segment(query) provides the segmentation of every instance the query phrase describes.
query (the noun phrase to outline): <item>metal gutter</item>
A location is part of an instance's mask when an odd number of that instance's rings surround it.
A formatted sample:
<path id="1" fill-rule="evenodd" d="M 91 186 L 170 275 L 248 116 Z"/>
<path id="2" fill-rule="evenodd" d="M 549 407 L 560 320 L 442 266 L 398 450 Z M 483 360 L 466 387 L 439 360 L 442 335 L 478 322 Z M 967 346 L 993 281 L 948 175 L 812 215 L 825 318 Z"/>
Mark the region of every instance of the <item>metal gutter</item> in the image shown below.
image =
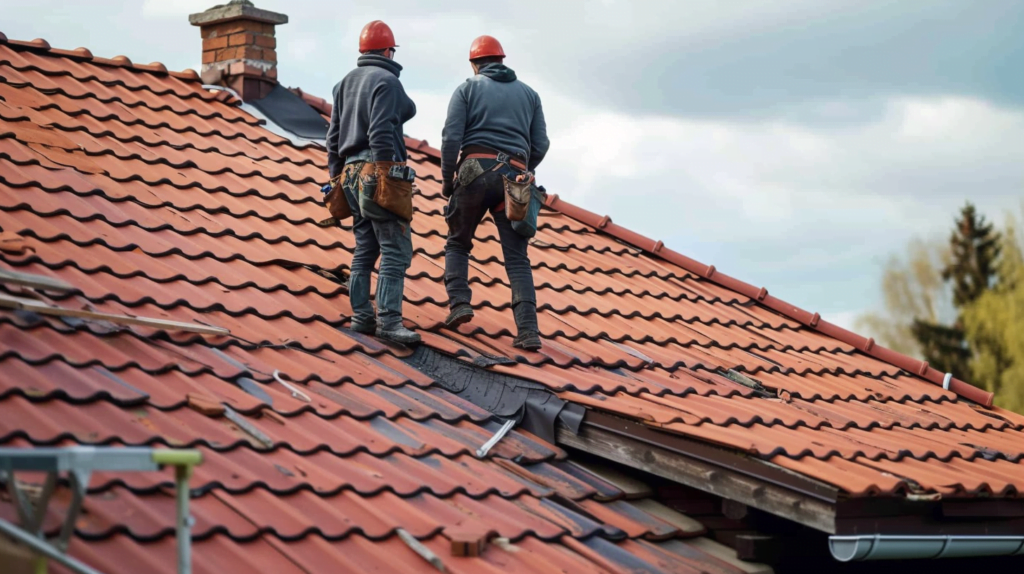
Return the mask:
<path id="1" fill-rule="evenodd" d="M 1024 536 L 992 536 L 946 535 L 921 536 L 909 535 L 876 535 L 834 535 L 829 537 L 829 546 L 832 556 L 841 562 L 876 560 L 951 558 L 1005 556 L 1013 556 L 1024 555 Z"/>

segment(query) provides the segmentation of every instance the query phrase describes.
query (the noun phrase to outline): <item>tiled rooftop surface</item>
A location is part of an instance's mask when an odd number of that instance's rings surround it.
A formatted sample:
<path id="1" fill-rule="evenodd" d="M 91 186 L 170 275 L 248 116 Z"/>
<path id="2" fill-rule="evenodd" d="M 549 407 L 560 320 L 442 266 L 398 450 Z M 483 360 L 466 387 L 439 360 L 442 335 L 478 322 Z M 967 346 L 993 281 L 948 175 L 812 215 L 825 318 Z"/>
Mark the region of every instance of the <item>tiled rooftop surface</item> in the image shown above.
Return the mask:
<path id="1" fill-rule="evenodd" d="M 45 43 L 8 43 L 0 34 L 0 256 L 3 268 L 59 278 L 78 288 L 62 295 L 0 285 L 2 292 L 70 307 L 212 325 L 231 330 L 226 338 L 2 310 L 0 323 L 0 444 L 19 446 L 81 443 L 200 447 L 207 459 L 193 478 L 197 572 L 241 571 L 300 572 L 328 564 L 356 573 L 401 560 L 405 572 L 431 569 L 394 535 L 401 526 L 443 556 L 451 571 L 588 572 L 626 566 L 688 573 L 695 560 L 724 573 L 734 569 L 683 541 L 700 533 L 679 517 L 657 517 L 572 462 L 560 448 L 517 429 L 480 461 L 472 454 L 499 426 L 489 413 L 446 391 L 402 360 L 405 352 L 344 330 L 350 310 L 343 285 L 355 242 L 347 229 L 323 228 L 319 186 L 327 178 L 324 150 L 299 147 L 263 128 L 226 93 L 204 90 L 194 73 L 168 73 L 160 66 L 94 58 L 86 52 L 49 50 Z M 483 353 L 515 359 L 491 369 L 545 385 L 563 399 L 759 457 L 839 488 L 847 496 L 940 493 L 945 496 L 1017 496 L 1024 487 L 1024 417 L 976 404 L 991 398 L 958 380 L 944 391 L 939 372 L 882 348 L 553 196 L 531 249 L 545 348 L 534 354 L 513 349 L 508 284 L 494 227 L 481 225 L 470 268 L 477 319 L 457 332 L 444 330 L 443 244 L 446 231 L 436 149 L 410 139 L 411 157 L 421 177 L 413 223 L 415 255 L 406 289 L 405 315 L 432 349 L 469 361 Z M 107 571 L 124 562 L 158 573 L 174 566 L 170 475 L 100 475 L 94 482 L 73 553 Z M 442 533 L 445 528 L 492 528 L 512 546 L 491 546 L 481 558 L 450 558 Z M 223 417 L 225 404 L 259 431 L 249 433 Z M 275 379 L 274 372 L 312 398 L 307 403 Z"/>
<path id="2" fill-rule="evenodd" d="M 62 278 L 78 290 L 48 299 L 62 306 L 210 324 L 231 329 L 231 337 L 215 337 L 0 310 L 0 442 L 5 446 L 88 444 L 198 447 L 206 458 L 192 479 L 196 572 L 433 571 L 395 535 L 401 527 L 439 555 L 450 572 L 608 572 L 620 564 L 688 573 L 697 562 L 727 573 L 741 571 L 690 540 L 704 532 L 700 524 L 650 500 L 627 500 L 622 491 L 566 459 L 565 451 L 524 432 L 512 431 L 482 461 L 473 454 L 500 427 L 490 413 L 447 392 L 376 341 L 337 330 L 347 313 L 347 299 L 336 275 L 320 273 L 347 261 L 353 246 L 350 233 L 313 224 L 325 215 L 315 183 L 326 171 L 324 152 L 297 148 L 263 128 L 222 93 L 206 91 L 190 74 L 158 75 L 5 45 L 0 47 L 0 233 L 3 268 Z M 105 572 L 173 570 L 173 481 L 167 473 L 101 473 L 94 475 L 82 518 L 70 553 Z M 494 544 L 479 558 L 453 558 L 445 535 L 489 533 L 509 540 Z M 45 527 L 56 530 L 71 497 L 60 490 Z M 251 433 L 223 417 L 225 404 L 256 429 Z M 273 378 L 275 371 L 312 400 L 303 400 Z M 4 285 L 4 294 L 33 297 L 30 290 Z M 8 499 L 2 499 L 0 518 L 16 519 Z"/>

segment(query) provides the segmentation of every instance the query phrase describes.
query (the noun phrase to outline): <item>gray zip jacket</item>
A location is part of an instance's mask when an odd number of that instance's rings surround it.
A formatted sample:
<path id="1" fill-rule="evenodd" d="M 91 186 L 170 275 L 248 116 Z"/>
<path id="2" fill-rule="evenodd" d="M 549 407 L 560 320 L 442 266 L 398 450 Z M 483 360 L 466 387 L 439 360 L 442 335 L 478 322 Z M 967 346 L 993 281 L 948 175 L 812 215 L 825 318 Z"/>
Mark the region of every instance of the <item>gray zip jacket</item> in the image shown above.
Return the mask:
<path id="1" fill-rule="evenodd" d="M 528 167 L 532 171 L 538 166 L 550 147 L 540 97 L 531 87 L 516 79 L 514 71 L 502 64 L 485 65 L 479 73 L 458 87 L 451 98 L 442 135 L 442 177 L 449 182 L 454 178 L 459 152 L 468 145 L 482 145 L 497 151 L 519 155 L 527 160 Z"/>
<path id="2" fill-rule="evenodd" d="M 345 158 L 370 148 L 374 161 L 407 161 L 407 154 L 404 139 L 403 124 L 416 115 L 416 105 L 406 94 L 398 77 L 403 66 L 381 55 L 367 54 L 358 58 L 357 67 L 333 88 L 333 110 L 326 138 L 329 171 L 332 178 L 339 174 L 344 166 Z"/>

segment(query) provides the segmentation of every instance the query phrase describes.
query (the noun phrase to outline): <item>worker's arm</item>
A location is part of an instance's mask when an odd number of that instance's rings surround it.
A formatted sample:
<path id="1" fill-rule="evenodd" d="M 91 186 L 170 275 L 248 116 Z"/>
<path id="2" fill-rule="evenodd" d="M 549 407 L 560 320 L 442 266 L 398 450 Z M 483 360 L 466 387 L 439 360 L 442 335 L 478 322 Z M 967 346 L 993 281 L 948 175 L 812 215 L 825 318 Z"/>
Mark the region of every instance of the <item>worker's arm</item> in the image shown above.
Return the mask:
<path id="1" fill-rule="evenodd" d="M 528 169 L 533 172 L 544 158 L 550 147 L 550 141 L 547 134 L 546 128 L 546 124 L 540 98 L 536 95 L 536 106 L 534 112 L 534 116 L 531 123 L 531 148 Z"/>
<path id="2" fill-rule="evenodd" d="M 442 191 L 447 196 L 452 193 L 458 156 L 462 146 L 467 119 L 467 104 L 464 92 L 460 87 L 453 95 L 450 101 L 447 113 L 447 118 L 442 132 L 441 161 L 443 187 Z"/>
<path id="3" fill-rule="evenodd" d="M 404 95 L 401 85 L 396 82 L 381 82 L 374 91 L 370 112 L 368 133 L 369 145 L 375 162 L 383 161 L 392 162 L 401 160 L 399 142 L 395 139 L 400 132 L 400 117 Z"/>
<path id="4" fill-rule="evenodd" d="M 342 171 L 344 158 L 339 157 L 338 152 L 338 137 L 340 130 L 340 110 L 342 103 L 338 95 L 340 91 L 341 84 L 340 82 L 333 88 L 333 106 L 328 132 L 327 130 L 326 140 L 329 174 L 332 179 Z"/>

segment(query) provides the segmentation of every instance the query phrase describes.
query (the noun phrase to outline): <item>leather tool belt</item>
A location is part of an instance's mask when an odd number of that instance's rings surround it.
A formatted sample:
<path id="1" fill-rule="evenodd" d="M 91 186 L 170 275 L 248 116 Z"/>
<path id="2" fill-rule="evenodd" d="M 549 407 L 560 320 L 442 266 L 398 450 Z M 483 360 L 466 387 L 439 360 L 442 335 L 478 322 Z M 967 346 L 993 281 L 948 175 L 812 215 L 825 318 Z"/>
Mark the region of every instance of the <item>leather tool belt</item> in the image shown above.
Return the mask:
<path id="1" fill-rule="evenodd" d="M 470 159 L 491 159 L 496 160 L 500 163 L 506 163 L 522 171 L 526 171 L 527 167 L 526 164 L 512 156 L 503 152 L 498 152 L 496 153 L 473 153 L 463 156 L 463 160 Z"/>

